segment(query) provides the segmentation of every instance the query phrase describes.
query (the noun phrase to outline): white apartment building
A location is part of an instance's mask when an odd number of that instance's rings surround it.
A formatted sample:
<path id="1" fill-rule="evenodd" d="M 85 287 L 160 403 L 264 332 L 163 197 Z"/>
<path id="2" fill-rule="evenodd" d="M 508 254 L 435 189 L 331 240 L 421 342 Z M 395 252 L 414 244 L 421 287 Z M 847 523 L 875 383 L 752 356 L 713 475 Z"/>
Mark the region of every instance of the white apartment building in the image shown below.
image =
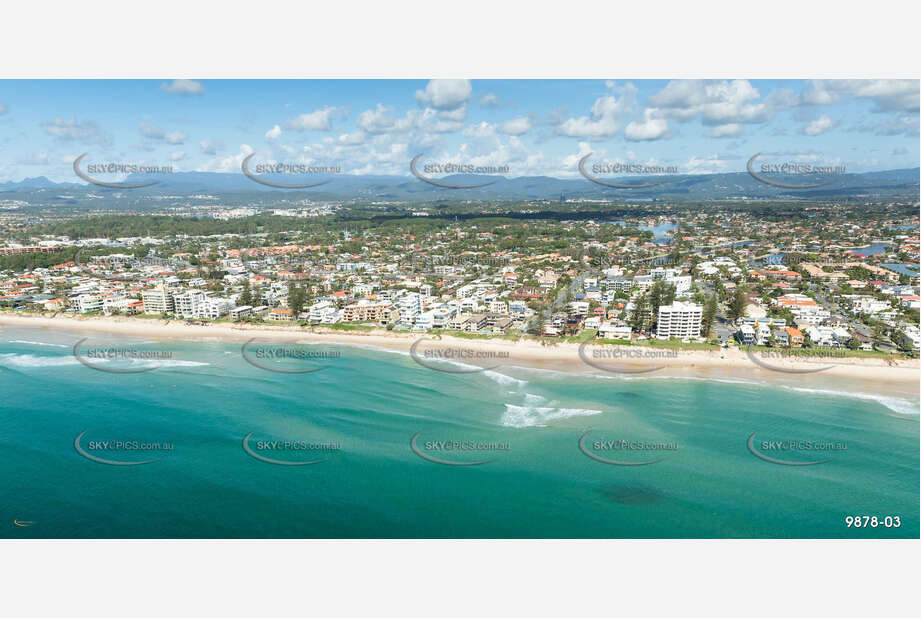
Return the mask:
<path id="1" fill-rule="evenodd" d="M 69 305 L 72 310 L 81 314 L 103 309 L 104 305 L 104 301 L 102 297 L 94 294 L 80 294 L 69 299 Z"/>
<path id="2" fill-rule="evenodd" d="M 177 317 L 188 319 L 196 318 L 198 313 L 198 308 L 206 299 L 205 293 L 199 290 L 187 290 L 177 294 L 173 297 L 174 307 L 174 312 Z"/>
<path id="3" fill-rule="evenodd" d="M 601 323 L 598 330 L 598 337 L 602 339 L 621 340 L 630 340 L 632 332 L 630 326 L 619 324 L 610 321 L 606 321 Z"/>
<path id="4" fill-rule="evenodd" d="M 196 307 L 195 317 L 202 319 L 217 319 L 229 313 L 235 306 L 234 302 L 228 299 L 218 298 L 206 298 Z"/>
<path id="5" fill-rule="evenodd" d="M 337 309 L 335 304 L 329 301 L 319 301 L 309 307 L 308 311 L 309 313 L 309 322 L 316 323 L 322 322 L 325 317 L 330 314 L 335 313 Z"/>
<path id="6" fill-rule="evenodd" d="M 110 315 L 115 312 L 119 312 L 126 311 L 128 306 L 129 301 L 126 295 L 122 294 L 114 294 L 104 298 L 103 303 L 103 310 L 106 315 Z"/>
<path id="7" fill-rule="evenodd" d="M 695 339 L 700 337 L 703 306 L 697 304 L 682 302 L 675 302 L 670 305 L 664 305 L 659 308 L 657 327 L 657 338 L 664 339 L 674 337 L 680 339 Z"/>
<path id="8" fill-rule="evenodd" d="M 174 292 L 165 288 L 162 284 L 157 288 L 146 290 L 142 290 L 141 294 L 144 307 L 144 313 L 149 314 L 155 314 L 170 313 L 174 311 L 175 305 L 173 299 Z"/>

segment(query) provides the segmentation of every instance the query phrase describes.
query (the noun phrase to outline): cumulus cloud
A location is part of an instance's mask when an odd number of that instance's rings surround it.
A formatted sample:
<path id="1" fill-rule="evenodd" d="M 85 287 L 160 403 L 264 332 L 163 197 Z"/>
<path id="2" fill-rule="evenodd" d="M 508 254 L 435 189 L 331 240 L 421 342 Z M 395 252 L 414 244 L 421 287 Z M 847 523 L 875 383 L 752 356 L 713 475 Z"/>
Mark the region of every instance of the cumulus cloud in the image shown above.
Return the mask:
<path id="1" fill-rule="evenodd" d="M 265 138 L 270 140 L 275 139 L 281 135 L 282 131 L 279 125 L 276 125 L 265 133 Z"/>
<path id="2" fill-rule="evenodd" d="M 679 168 L 683 173 L 694 174 L 720 173 L 726 170 L 729 163 L 726 159 L 721 158 L 717 153 L 709 156 L 700 157 L 693 155 L 682 165 Z"/>
<path id="3" fill-rule="evenodd" d="M 483 121 L 469 126 L 464 129 L 463 134 L 466 136 L 478 139 L 492 138 L 496 136 L 496 131 L 495 126 L 487 122 Z"/>
<path id="4" fill-rule="evenodd" d="M 915 136 L 919 135 L 919 116 L 916 114 L 899 114 L 901 115 L 891 116 L 879 121 L 871 122 L 863 124 L 857 127 L 857 131 L 868 132 L 883 136 L 892 136 L 896 135 Z"/>
<path id="5" fill-rule="evenodd" d="M 186 79 L 177 79 L 170 82 L 161 83 L 160 90 L 164 92 L 183 95 L 198 95 L 204 93 L 204 88 L 200 82 Z"/>
<path id="6" fill-rule="evenodd" d="M 636 100 L 637 89 L 631 84 L 626 84 L 619 96 L 611 95 L 596 99 L 591 109 L 591 115 L 574 118 L 568 118 L 556 127 L 557 133 L 565 136 L 596 139 L 614 136 L 620 128 L 620 121 L 632 113 Z"/>
<path id="7" fill-rule="evenodd" d="M 4 115 L 4 114 L 8 113 L 8 106 L 2 101 L 0 101 L 0 115 Z"/>
<path id="8" fill-rule="evenodd" d="M 344 108 L 326 106 L 322 109 L 309 113 L 302 114 L 296 117 L 289 119 L 286 124 L 287 128 L 298 131 L 329 131 L 332 127 L 332 119 L 345 113 Z"/>
<path id="9" fill-rule="evenodd" d="M 728 123 L 730 124 L 719 125 L 712 128 L 706 132 L 707 137 L 722 138 L 739 137 L 743 132 L 743 126 L 737 123 Z"/>
<path id="10" fill-rule="evenodd" d="M 715 125 L 746 123 L 765 123 L 773 117 L 773 107 L 763 102 L 759 102 L 760 94 L 747 80 L 671 80 L 665 88 L 649 97 L 649 103 L 657 109 L 654 113 L 658 116 L 684 121 L 699 117 L 704 124 Z"/>
<path id="11" fill-rule="evenodd" d="M 811 136 L 816 136 L 830 131 L 835 126 L 833 121 L 828 115 L 821 115 L 819 118 L 808 123 L 803 128 L 803 134 Z"/>
<path id="12" fill-rule="evenodd" d="M 530 118 L 526 116 L 522 116 L 503 122 L 500 128 L 501 132 L 510 135 L 514 135 L 516 136 L 524 134 L 531 130 L 532 124 Z"/>
<path id="13" fill-rule="evenodd" d="M 655 109 L 646 109 L 644 112 L 644 118 L 643 122 L 631 122 L 625 127 L 624 136 L 627 140 L 634 141 L 650 141 L 660 139 L 668 133 L 668 123 L 666 119 L 657 117 Z"/>
<path id="14" fill-rule="evenodd" d="M 433 79 L 428 82 L 425 89 L 416 91 L 415 98 L 420 104 L 429 106 L 441 110 L 451 110 L 463 105 L 469 98 L 472 92 L 472 85 L 468 79 Z"/>
<path id="15" fill-rule="evenodd" d="M 497 96 L 493 93 L 488 93 L 480 98 L 479 102 L 481 106 L 490 108 L 499 107 L 499 100 Z"/>
<path id="16" fill-rule="evenodd" d="M 139 128 L 141 134 L 150 139 L 161 141 L 174 145 L 178 145 L 183 143 L 187 136 L 183 133 L 179 131 L 167 132 L 151 123 L 143 122 Z"/>
<path id="17" fill-rule="evenodd" d="M 219 140 L 203 140 L 199 142 L 202 153 L 207 154 L 213 155 L 224 148 L 223 143 Z"/>
<path id="18" fill-rule="evenodd" d="M 179 161 L 185 159 L 187 153 L 180 151 L 177 151 L 170 153 L 169 157 L 171 161 Z"/>
<path id="19" fill-rule="evenodd" d="M 364 110 L 357 118 L 356 123 L 361 129 L 369 133 L 382 133 L 394 129 L 396 122 L 393 113 L 393 109 L 378 103 L 375 109 Z"/>
<path id="20" fill-rule="evenodd" d="M 241 144 L 239 152 L 235 154 L 224 157 L 215 158 L 199 167 L 197 171 L 212 171 L 224 173 L 233 172 L 239 172 L 243 159 L 254 152 L 253 148 L 247 144 Z"/>
<path id="21" fill-rule="evenodd" d="M 876 103 L 876 111 L 888 111 L 917 112 L 919 108 L 919 86 L 917 80 L 905 79 L 854 79 L 850 80 L 811 80 L 809 89 L 801 94 L 803 103 L 820 105 L 835 103 L 847 97 L 870 100 Z"/>
<path id="22" fill-rule="evenodd" d="M 45 133 L 62 140 L 69 141 L 91 142 L 103 140 L 102 132 L 93 122 L 89 121 L 80 122 L 73 116 L 69 119 L 65 119 L 58 116 L 54 121 L 42 123 L 41 127 Z"/>

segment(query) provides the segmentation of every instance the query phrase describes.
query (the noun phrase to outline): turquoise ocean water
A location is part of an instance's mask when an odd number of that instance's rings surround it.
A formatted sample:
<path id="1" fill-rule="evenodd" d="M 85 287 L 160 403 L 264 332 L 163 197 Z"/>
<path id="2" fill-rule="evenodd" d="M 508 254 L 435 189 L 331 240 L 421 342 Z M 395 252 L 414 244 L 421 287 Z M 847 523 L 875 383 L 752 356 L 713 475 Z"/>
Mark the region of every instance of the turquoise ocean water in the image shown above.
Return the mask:
<path id="1" fill-rule="evenodd" d="M 241 357 L 240 345 L 205 341 L 160 343 L 127 338 L 106 340 L 110 343 L 171 352 L 169 360 L 135 361 L 118 366 L 156 369 L 140 373 L 107 373 L 76 361 L 70 348 L 84 334 L 8 326 L 0 331 L 0 538 L 230 537 L 489 537 L 666 538 L 748 537 L 917 538 L 919 534 L 919 432 L 917 399 L 844 395 L 818 388 L 770 386 L 754 381 L 573 374 L 509 367 L 466 375 L 424 369 L 407 355 L 351 346 L 335 348 L 342 356 L 318 362 L 325 369 L 311 373 L 279 373 L 258 368 Z M 775 459 L 792 462 L 829 461 L 813 466 L 778 465 L 752 455 L 746 441 L 756 431 L 755 448 Z M 771 450 L 768 443 L 836 444 L 834 451 Z M 242 439 L 251 433 L 250 450 L 270 459 L 293 462 L 326 459 L 306 466 L 275 465 L 248 455 Z M 409 446 L 414 434 L 421 453 L 450 462 L 491 461 L 473 466 L 441 465 L 418 456 Z M 878 516 L 878 527 L 848 528 L 846 516 Z M 170 450 L 101 449 L 117 443 L 171 445 Z M 442 442 L 497 446 L 497 450 L 437 450 Z M 621 442 L 667 445 L 653 452 L 608 447 Z M 115 462 L 155 461 L 142 465 L 107 465 L 80 455 L 81 451 Z M 626 463 L 659 462 L 647 465 L 612 465 L 592 459 L 582 451 Z M 290 448 L 290 444 L 333 445 L 321 451 Z M 302 359 L 270 365 L 303 368 Z M 899 517 L 901 527 L 885 527 L 886 517 Z M 287 450 L 262 448 L 285 441 Z"/>

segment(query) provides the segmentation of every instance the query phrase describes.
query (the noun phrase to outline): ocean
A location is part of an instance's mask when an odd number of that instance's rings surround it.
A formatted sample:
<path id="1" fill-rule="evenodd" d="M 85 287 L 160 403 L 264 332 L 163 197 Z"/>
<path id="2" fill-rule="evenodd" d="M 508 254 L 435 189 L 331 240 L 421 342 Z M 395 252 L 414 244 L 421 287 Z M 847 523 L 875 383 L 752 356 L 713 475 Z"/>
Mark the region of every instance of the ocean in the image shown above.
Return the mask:
<path id="1" fill-rule="evenodd" d="M 0 537 L 35 538 L 918 538 L 919 534 L 919 401 L 892 396 L 849 395 L 817 387 L 770 385 L 757 380 L 716 380 L 558 372 L 507 366 L 467 373 L 463 364 L 438 360 L 428 369 L 404 354 L 354 346 L 307 346 L 318 358 L 269 357 L 252 348 L 247 359 L 238 345 L 215 340 L 158 342 L 115 336 L 84 342 L 77 360 L 72 347 L 86 334 L 30 327 L 0 329 Z M 127 359 L 121 349 L 146 352 Z"/>

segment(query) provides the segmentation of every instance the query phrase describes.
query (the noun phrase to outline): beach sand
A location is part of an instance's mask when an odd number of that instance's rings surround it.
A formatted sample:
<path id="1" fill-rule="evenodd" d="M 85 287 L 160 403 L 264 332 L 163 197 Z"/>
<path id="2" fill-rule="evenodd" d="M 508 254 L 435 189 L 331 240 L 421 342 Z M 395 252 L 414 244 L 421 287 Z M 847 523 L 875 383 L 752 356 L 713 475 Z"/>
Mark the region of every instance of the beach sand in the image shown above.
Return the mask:
<path id="1" fill-rule="evenodd" d="M 553 340 L 546 345 L 535 340 L 469 339 L 445 335 L 434 341 L 433 336 L 419 333 L 394 333 L 383 330 L 347 332 L 320 328 L 306 329 L 291 325 L 262 325 L 217 323 L 196 326 L 182 321 L 144 318 L 22 314 L 0 313 L 0 325 L 15 327 L 35 327 L 165 339 L 222 341 L 243 343 L 254 338 L 261 342 L 301 342 L 367 346 L 406 353 L 422 337 L 418 350 L 439 348 L 469 354 L 488 354 L 498 358 L 468 361 L 481 366 L 515 366 L 555 371 L 646 377 L 669 376 L 715 380 L 724 379 L 750 380 L 802 388 L 864 393 L 876 396 L 897 396 L 918 400 L 921 384 L 918 360 L 896 360 L 869 358 L 781 359 L 765 357 L 762 362 L 774 368 L 800 370 L 827 368 L 813 373 L 791 373 L 769 369 L 753 362 L 744 349 L 732 348 L 713 350 L 673 350 L 643 346 L 586 346 L 581 353 L 579 344 Z M 601 350 L 612 350 L 614 354 L 657 354 L 656 358 L 610 358 L 594 356 Z"/>

